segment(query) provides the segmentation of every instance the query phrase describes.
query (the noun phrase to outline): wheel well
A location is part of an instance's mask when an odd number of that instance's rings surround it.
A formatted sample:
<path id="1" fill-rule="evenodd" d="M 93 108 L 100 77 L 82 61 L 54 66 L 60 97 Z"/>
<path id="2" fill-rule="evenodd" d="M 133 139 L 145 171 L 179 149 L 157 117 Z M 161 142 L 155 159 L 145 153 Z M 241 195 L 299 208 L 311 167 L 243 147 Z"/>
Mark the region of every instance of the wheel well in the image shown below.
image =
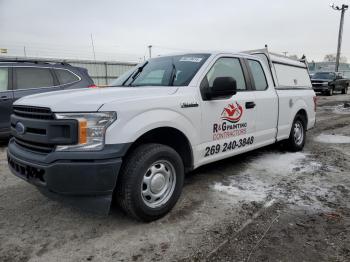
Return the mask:
<path id="1" fill-rule="evenodd" d="M 305 121 L 305 128 L 307 128 L 308 124 L 308 119 L 306 111 L 303 109 L 302 109 L 298 111 L 296 115 L 296 116 L 299 115 L 303 117 Z"/>
<path id="2" fill-rule="evenodd" d="M 168 127 L 162 127 L 151 130 L 144 134 L 136 140 L 128 150 L 127 155 L 131 153 L 135 148 L 141 144 L 150 143 L 156 143 L 166 145 L 172 148 L 179 154 L 183 161 L 185 169 L 185 172 L 191 171 L 193 168 L 193 158 L 192 149 L 188 139 L 182 132 L 174 128 Z"/>

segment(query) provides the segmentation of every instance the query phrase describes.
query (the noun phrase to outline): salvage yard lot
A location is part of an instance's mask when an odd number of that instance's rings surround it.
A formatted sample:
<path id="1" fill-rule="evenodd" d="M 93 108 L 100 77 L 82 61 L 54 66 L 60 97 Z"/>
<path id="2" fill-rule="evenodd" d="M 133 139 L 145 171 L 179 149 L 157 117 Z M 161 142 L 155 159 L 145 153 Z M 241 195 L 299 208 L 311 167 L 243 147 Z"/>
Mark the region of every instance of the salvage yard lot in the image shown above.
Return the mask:
<path id="1" fill-rule="evenodd" d="M 160 220 L 146 224 L 133 221 L 114 208 L 107 218 L 83 212 L 46 198 L 33 187 L 10 174 L 6 161 L 5 145 L 0 146 L 0 261 L 172 261 L 176 260 L 187 261 L 199 260 L 224 261 L 350 261 L 350 108 L 344 107 L 344 103 L 350 100 L 350 95 L 336 95 L 332 97 L 319 96 L 316 128 L 308 132 L 306 147 L 303 152 L 293 153 L 283 152 L 279 146 L 269 147 L 200 168 L 187 176 L 182 197 L 172 212 Z"/>

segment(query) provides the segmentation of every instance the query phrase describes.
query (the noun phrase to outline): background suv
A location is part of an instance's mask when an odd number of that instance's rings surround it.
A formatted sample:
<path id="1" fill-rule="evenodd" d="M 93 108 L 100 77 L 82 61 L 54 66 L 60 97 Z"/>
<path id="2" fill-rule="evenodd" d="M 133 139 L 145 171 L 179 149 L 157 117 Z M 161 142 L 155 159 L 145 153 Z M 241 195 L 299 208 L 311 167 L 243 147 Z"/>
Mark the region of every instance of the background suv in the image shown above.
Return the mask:
<path id="1" fill-rule="evenodd" d="M 92 87 L 95 87 L 94 83 L 85 68 L 74 67 L 66 63 L 53 63 L 29 61 L 10 61 L 0 60 L 0 138 L 7 138 L 10 133 L 10 116 L 12 112 L 12 105 L 14 101 L 24 96 L 40 93 L 54 91 L 69 89 Z"/>

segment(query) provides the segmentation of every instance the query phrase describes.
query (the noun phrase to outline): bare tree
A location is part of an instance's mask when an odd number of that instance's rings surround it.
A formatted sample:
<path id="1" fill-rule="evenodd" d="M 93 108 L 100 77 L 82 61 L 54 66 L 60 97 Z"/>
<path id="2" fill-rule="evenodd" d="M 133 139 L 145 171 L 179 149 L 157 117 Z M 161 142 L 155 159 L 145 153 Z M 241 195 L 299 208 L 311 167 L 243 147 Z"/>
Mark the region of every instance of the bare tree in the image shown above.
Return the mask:
<path id="1" fill-rule="evenodd" d="M 324 62 L 335 62 L 336 60 L 336 56 L 333 54 L 327 54 L 324 58 Z"/>
<path id="2" fill-rule="evenodd" d="M 324 62 L 335 62 L 336 60 L 336 55 L 334 54 L 327 54 L 324 58 Z M 340 59 L 340 63 L 345 63 L 347 62 L 347 58 L 345 56 L 341 56 Z"/>
<path id="3" fill-rule="evenodd" d="M 340 63 L 347 63 L 347 58 L 345 56 L 341 56 L 340 59 Z"/>

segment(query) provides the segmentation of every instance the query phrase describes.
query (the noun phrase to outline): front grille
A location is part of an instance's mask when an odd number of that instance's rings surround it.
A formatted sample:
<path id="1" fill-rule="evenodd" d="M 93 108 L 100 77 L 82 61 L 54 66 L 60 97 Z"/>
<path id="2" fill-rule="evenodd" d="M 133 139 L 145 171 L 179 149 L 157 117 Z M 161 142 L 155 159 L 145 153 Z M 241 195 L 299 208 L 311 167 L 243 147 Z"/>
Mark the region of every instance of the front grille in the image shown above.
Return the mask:
<path id="1" fill-rule="evenodd" d="M 48 120 L 52 120 L 54 119 L 54 115 L 53 114 L 49 108 L 36 107 L 26 106 L 13 106 L 13 113 L 18 116 L 21 117 L 29 118 L 34 119 Z"/>
<path id="2" fill-rule="evenodd" d="M 41 107 L 23 106 L 13 106 L 13 112 L 16 116 L 25 118 L 43 120 L 53 120 L 54 116 L 50 109 Z M 38 152 L 45 153 L 49 153 L 54 150 L 54 146 L 52 145 L 34 142 L 32 141 L 27 141 L 21 138 L 15 137 L 16 144 L 27 149 Z M 34 128 L 28 127 L 26 131 L 27 133 L 43 135 L 46 135 L 46 129 Z M 11 123 L 11 127 L 15 128 L 15 123 Z"/>
<path id="3" fill-rule="evenodd" d="M 70 145 L 78 143 L 78 124 L 76 120 L 62 119 L 59 120 L 55 119 L 53 112 L 49 108 L 28 106 L 17 105 L 13 107 L 13 113 L 11 116 L 11 131 L 16 145 L 28 150 L 35 152 L 46 154 L 53 152 L 57 145 Z"/>

